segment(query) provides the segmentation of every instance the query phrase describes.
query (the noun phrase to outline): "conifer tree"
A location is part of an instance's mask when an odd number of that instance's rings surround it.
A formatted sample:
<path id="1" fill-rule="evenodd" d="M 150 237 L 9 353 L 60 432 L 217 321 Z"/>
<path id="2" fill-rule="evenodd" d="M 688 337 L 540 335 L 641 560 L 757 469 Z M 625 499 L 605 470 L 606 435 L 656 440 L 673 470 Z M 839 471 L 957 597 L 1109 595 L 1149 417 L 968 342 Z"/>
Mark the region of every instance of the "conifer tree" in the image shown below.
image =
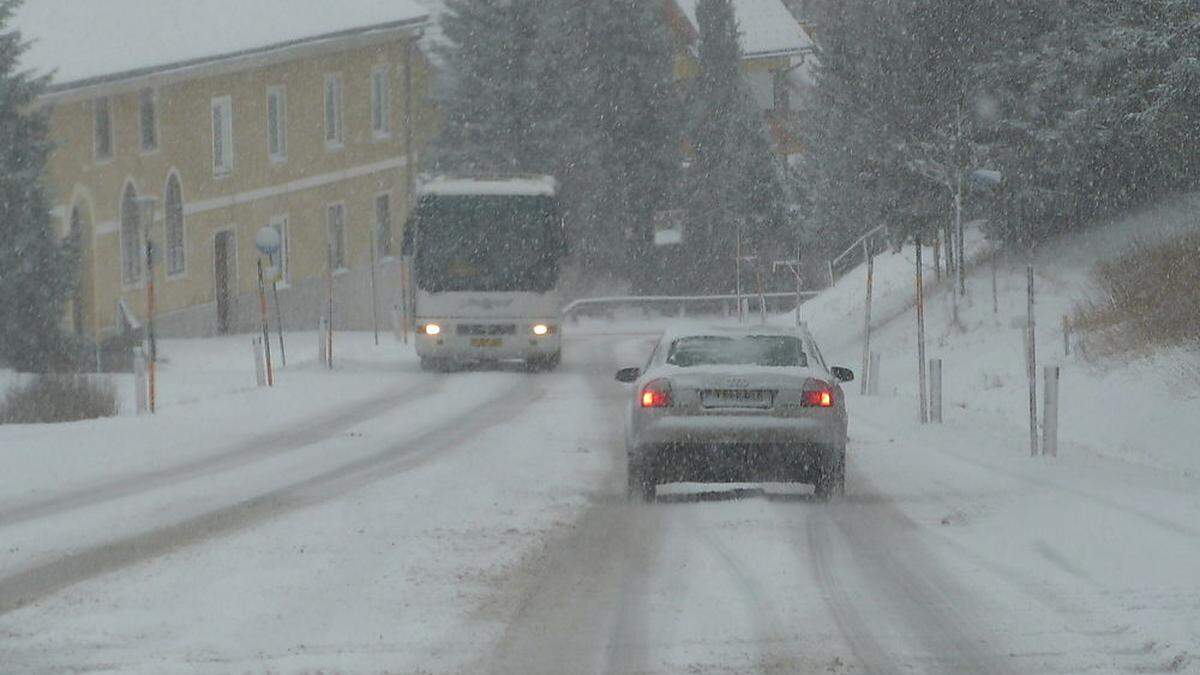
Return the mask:
<path id="1" fill-rule="evenodd" d="M 440 21 L 444 41 L 435 47 L 446 65 L 440 103 L 445 116 L 443 129 L 433 146 L 433 160 L 437 169 L 451 171 L 534 172 L 547 170 L 549 161 L 543 154 L 539 125 L 546 113 L 533 71 L 533 56 L 538 47 L 538 18 L 548 2 L 544 0 L 448 0 Z"/>
<path id="2" fill-rule="evenodd" d="M 783 222 L 785 199 L 764 117 L 756 108 L 741 71 L 741 55 L 736 17 L 730 0 L 701 0 L 696 9 L 699 32 L 698 73 L 689 93 L 689 121 L 687 137 L 695 157 L 688 181 L 689 228 L 685 238 L 700 275 L 693 284 L 712 291 L 727 291 L 733 285 L 732 272 L 735 243 L 740 229 L 746 252 L 777 245 Z"/>
<path id="3" fill-rule="evenodd" d="M 18 4 L 17 0 L 0 0 L 0 362 L 17 369 L 41 372 L 64 365 L 70 345 L 63 329 L 64 301 L 73 283 L 73 267 L 68 244 L 59 243 L 53 228 L 43 176 L 51 144 L 48 139 L 48 112 L 36 102 L 47 81 L 20 70 L 19 58 L 26 49 L 19 33 L 9 27 Z"/>

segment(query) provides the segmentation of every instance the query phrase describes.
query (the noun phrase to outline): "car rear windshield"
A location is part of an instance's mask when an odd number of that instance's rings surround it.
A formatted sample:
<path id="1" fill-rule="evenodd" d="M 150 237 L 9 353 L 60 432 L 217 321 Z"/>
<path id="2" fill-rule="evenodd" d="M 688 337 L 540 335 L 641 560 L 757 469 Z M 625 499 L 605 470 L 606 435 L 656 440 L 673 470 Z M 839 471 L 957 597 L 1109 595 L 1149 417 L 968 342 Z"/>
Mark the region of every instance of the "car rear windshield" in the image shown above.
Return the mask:
<path id="1" fill-rule="evenodd" d="M 795 337 L 770 335 L 766 336 L 694 336 L 677 339 L 671 343 L 666 363 L 681 367 L 689 367 L 711 365 L 751 365 L 771 367 L 786 366 L 807 367 L 807 359 L 801 340 Z"/>

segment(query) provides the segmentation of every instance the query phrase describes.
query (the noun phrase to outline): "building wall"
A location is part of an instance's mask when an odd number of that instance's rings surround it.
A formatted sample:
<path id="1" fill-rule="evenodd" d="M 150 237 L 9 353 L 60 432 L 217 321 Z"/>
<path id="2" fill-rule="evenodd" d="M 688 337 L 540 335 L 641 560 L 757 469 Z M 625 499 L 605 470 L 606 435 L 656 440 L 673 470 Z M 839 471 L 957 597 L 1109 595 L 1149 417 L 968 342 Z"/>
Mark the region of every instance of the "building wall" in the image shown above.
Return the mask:
<path id="1" fill-rule="evenodd" d="M 408 37 L 398 37 L 385 43 L 316 53 L 262 66 L 165 84 L 156 90 L 159 133 L 159 149 L 146 154 L 140 149 L 139 92 L 114 93 L 110 98 L 115 141 L 112 160 L 94 160 L 93 100 L 65 100 L 53 105 L 50 130 L 57 146 L 49 161 L 50 182 L 65 231 L 74 207 L 82 212 L 88 253 L 81 268 L 90 274 L 83 287 L 82 334 L 104 336 L 116 330 L 116 303 L 123 298 L 141 320 L 146 316 L 146 283 L 123 284 L 120 228 L 122 195 L 128 183 L 139 193 L 159 200 L 151 238 L 159 252 L 155 273 L 156 307 L 170 333 L 205 334 L 216 332 L 214 239 L 219 231 L 232 231 L 236 240 L 233 330 L 248 329 L 243 310 L 257 289 L 255 234 L 279 215 L 288 217 L 288 277 L 282 284 L 284 295 L 299 295 L 299 289 L 323 284 L 326 273 L 326 206 L 344 202 L 347 270 L 336 274 L 339 279 L 369 267 L 376 195 L 387 193 L 391 198 L 393 251 L 398 250 L 405 215 L 409 180 L 404 143 L 405 59 L 411 53 L 414 154 L 418 154 L 435 121 L 428 98 L 429 68 L 418 49 L 408 49 Z M 166 274 L 163 197 L 171 174 L 180 179 L 184 206 L 185 272 L 174 276 Z M 225 176 L 213 175 L 211 101 L 224 95 L 232 97 L 234 169 Z M 287 160 L 278 163 L 269 157 L 267 127 L 267 89 L 274 86 L 286 87 Z M 341 74 L 344 146 L 333 150 L 325 146 L 324 77 L 332 72 Z M 390 137 L 376 138 L 371 126 L 371 73 L 378 66 L 388 67 Z"/>

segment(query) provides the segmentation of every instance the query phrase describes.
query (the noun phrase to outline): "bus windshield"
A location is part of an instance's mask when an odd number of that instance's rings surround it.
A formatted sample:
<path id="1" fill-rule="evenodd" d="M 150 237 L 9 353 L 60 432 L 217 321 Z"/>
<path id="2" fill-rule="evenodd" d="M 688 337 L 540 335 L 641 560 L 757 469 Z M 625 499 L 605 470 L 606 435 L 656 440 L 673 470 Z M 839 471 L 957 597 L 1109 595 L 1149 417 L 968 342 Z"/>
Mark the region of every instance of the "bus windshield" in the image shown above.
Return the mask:
<path id="1" fill-rule="evenodd" d="M 554 198 L 545 196 L 430 196 L 422 197 L 406 232 L 406 252 L 415 254 L 416 285 L 427 292 L 446 292 L 459 291 L 498 292 L 502 291 L 549 292 L 558 284 L 560 258 L 565 254 L 565 241 Z"/>

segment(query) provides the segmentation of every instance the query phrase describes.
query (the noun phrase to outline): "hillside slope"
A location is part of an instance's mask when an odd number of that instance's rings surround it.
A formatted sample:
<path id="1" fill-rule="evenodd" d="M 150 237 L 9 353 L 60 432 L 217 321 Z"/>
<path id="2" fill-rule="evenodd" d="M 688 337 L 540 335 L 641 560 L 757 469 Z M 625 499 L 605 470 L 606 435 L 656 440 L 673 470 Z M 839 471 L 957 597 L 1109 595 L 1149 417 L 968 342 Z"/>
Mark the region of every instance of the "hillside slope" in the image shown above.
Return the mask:
<path id="1" fill-rule="evenodd" d="M 968 294 L 959 309 L 959 324 L 952 321 L 952 300 L 947 283 L 936 287 L 927 261 L 926 357 L 944 360 L 945 415 L 948 424 L 997 422 L 1017 439 L 1028 437 L 1028 387 L 1025 370 L 1026 263 L 1035 266 L 1037 346 L 1040 378 L 1044 364 L 1062 366 L 1060 428 L 1062 452 L 1100 456 L 1155 466 L 1200 477 L 1200 456 L 1194 440 L 1200 436 L 1200 416 L 1195 414 L 1200 398 L 1200 352 L 1184 348 L 1161 350 L 1148 356 L 1094 362 L 1081 357 L 1077 337 L 1071 355 L 1065 354 L 1061 319 L 1096 291 L 1090 276 L 1095 262 L 1116 256 L 1137 241 L 1150 242 L 1200 228 L 1200 195 L 1192 195 L 1043 245 L 1030 257 L 994 253 L 977 230 L 969 239 L 969 251 L 975 263 L 967 280 Z M 883 395 L 910 398 L 914 417 L 918 415 L 914 253 L 912 247 L 877 257 L 871 350 L 882 354 L 881 382 Z M 865 272 L 862 267 L 849 274 L 834 287 L 804 306 L 802 314 L 832 359 L 861 371 Z M 992 285 L 993 260 L 997 279 L 997 306 L 993 312 Z M 1039 407 L 1044 386 L 1038 382 Z"/>

